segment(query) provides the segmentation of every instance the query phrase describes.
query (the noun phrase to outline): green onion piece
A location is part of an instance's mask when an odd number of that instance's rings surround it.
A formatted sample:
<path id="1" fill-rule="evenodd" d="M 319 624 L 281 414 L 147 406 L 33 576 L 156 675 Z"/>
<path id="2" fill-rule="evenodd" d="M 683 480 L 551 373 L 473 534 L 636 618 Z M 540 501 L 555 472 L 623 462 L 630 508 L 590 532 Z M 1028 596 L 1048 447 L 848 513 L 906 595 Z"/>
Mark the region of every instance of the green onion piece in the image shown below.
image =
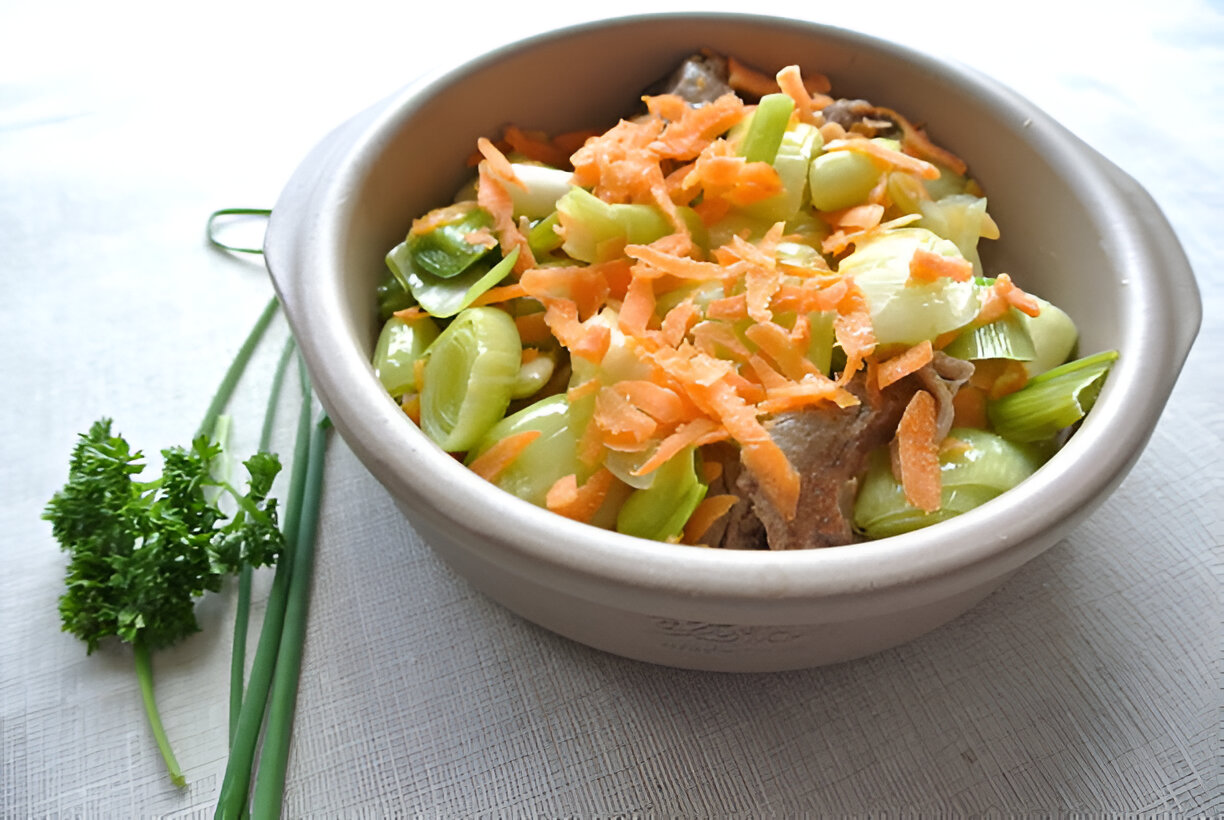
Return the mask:
<path id="1" fill-rule="evenodd" d="M 929 513 L 911 506 L 905 498 L 904 491 L 893 475 L 888 448 L 884 447 L 873 452 L 855 501 L 853 518 L 857 529 L 873 539 L 886 537 L 921 528 L 949 519 L 976 507 L 1014 487 L 1032 474 L 1044 460 L 1044 454 L 1037 448 L 1009 441 L 986 431 L 969 428 L 952 428 L 947 438 L 962 443 L 960 447 L 945 446 L 940 453 L 942 493 L 940 510 Z"/>
<path id="2" fill-rule="evenodd" d="M 525 216 L 532 220 L 543 218 L 555 211 L 556 202 L 572 188 L 572 172 L 532 163 L 512 163 L 512 167 L 517 178 L 523 185 L 507 184 L 506 189 L 513 202 L 513 217 Z"/>
<path id="3" fill-rule="evenodd" d="M 224 242 L 217 237 L 215 224 L 218 218 L 232 216 L 256 216 L 266 218 L 271 216 L 271 210 L 267 209 L 245 208 L 226 208 L 215 211 L 209 215 L 206 225 L 206 235 L 209 243 L 218 248 L 229 252 L 260 255 L 264 252 L 262 248 L 237 246 Z"/>
<path id="4" fill-rule="evenodd" d="M 306 502 L 306 485 L 312 426 L 309 377 L 299 356 L 299 372 L 302 394 L 283 527 L 287 548 L 277 562 L 246 690 L 232 740 L 215 813 L 217 820 L 238 820 L 246 814 L 253 767 L 285 619 L 286 608 L 303 508 Z"/>
<path id="5" fill-rule="evenodd" d="M 405 244 L 401 243 L 388 254 L 386 263 L 411 292 L 422 309 L 437 318 L 448 318 L 454 316 L 467 307 L 479 296 L 497 284 L 510 274 L 520 251 L 516 248 L 496 264 L 486 268 L 484 261 L 473 265 L 460 275 L 448 278 L 439 278 L 417 267 Z"/>
<path id="6" fill-rule="evenodd" d="M 386 320 L 395 312 L 415 305 L 416 301 L 411 292 L 393 273 L 388 273 L 385 279 L 377 286 L 376 293 L 380 318 Z"/>
<path id="7" fill-rule="evenodd" d="M 409 392 L 415 392 L 415 364 L 440 333 L 438 326 L 429 316 L 421 316 L 408 320 L 391 317 L 385 322 L 378 339 L 372 361 L 377 377 L 391 396 L 399 396 Z"/>
<path id="8" fill-rule="evenodd" d="M 499 488 L 543 508 L 548 490 L 559 479 L 572 473 L 582 482 L 590 475 L 590 468 L 582 465 L 577 456 L 578 439 L 589 420 L 590 408 L 571 405 L 564 394 L 557 394 L 536 402 L 500 421 L 489 430 L 469 453 L 467 459 L 468 464 L 497 442 L 512 435 L 529 431 L 538 431 L 542 434 L 528 445 L 510 465 L 493 481 Z"/>
<path id="9" fill-rule="evenodd" d="M 491 251 L 493 247 L 483 242 L 471 243 L 466 237 L 473 232 L 492 227 L 493 220 L 489 212 L 472 203 L 462 203 L 435 210 L 430 214 L 443 214 L 436 227 L 424 233 L 410 233 L 405 241 L 408 251 L 419 268 L 437 277 L 445 279 L 461 274 Z"/>
<path id="10" fill-rule="evenodd" d="M 521 363 L 521 341 L 515 324 L 508 314 L 495 308 L 479 307 L 466 309 L 441 333 L 427 351 L 421 400 L 421 426 L 426 435 L 448 452 L 466 451 L 474 446 L 503 416 L 509 403 Z"/>
<path id="11" fill-rule="evenodd" d="M 1078 342 L 1078 331 L 1071 317 L 1058 307 L 1038 297 L 1034 297 L 1040 308 L 1039 316 L 1033 317 L 1019 313 L 1019 318 L 1024 325 L 1032 341 L 1035 351 L 1033 359 L 1026 363 L 1026 369 L 1030 378 L 1038 375 L 1066 362 L 1073 352 Z"/>
<path id="12" fill-rule="evenodd" d="M 531 360 L 522 363 L 512 389 L 512 399 L 517 400 L 528 398 L 534 395 L 547 385 L 554 373 L 556 366 L 556 359 L 551 355 L 542 354 Z"/>
<path id="13" fill-rule="evenodd" d="M 608 204 L 582 188 L 574 187 L 556 202 L 557 217 L 564 233 L 563 251 L 572 258 L 589 263 L 605 261 L 619 256 L 626 244 L 647 244 L 673 232 L 672 224 L 657 206 L 642 204 Z M 679 208 L 680 212 L 698 244 L 705 240 L 705 227 L 691 208 Z"/>
<path id="14" fill-rule="evenodd" d="M 635 490 L 624 503 L 617 517 L 616 528 L 618 532 L 643 538 L 662 541 L 678 537 L 682 532 L 685 524 L 705 495 L 708 487 L 698 480 L 695 467 L 695 449 L 690 447 L 678 453 L 657 469 L 658 474 L 649 488 Z"/>
<path id="15" fill-rule="evenodd" d="M 881 170 L 867 155 L 853 151 L 836 151 L 821 154 L 810 163 L 809 177 L 810 201 L 817 210 L 828 212 L 839 210 L 863 203 L 872 189 L 879 181 Z"/>
<path id="16" fill-rule="evenodd" d="M 1106 376 L 1119 352 L 1110 350 L 1070 362 L 1036 376 L 1020 390 L 988 403 L 987 415 L 995 431 L 1006 438 L 1020 442 L 1038 442 L 1048 439 L 1081 420 L 1091 409 L 1103 385 Z"/>
<path id="17" fill-rule="evenodd" d="M 231 665 L 229 715 L 229 740 L 232 745 L 235 735 L 243 698 L 246 652 L 253 571 L 249 565 L 244 565 L 239 574 L 236 608 L 231 655 Z M 270 447 L 277 407 L 289 363 L 296 348 L 294 337 L 290 335 L 286 340 L 271 383 L 258 445 L 259 451 L 268 451 Z"/>
<path id="18" fill-rule="evenodd" d="M 285 778 L 298 690 L 313 570 L 319 506 L 321 498 L 329 419 L 324 415 L 314 427 L 308 447 L 308 463 L 301 505 L 298 512 L 298 530 L 294 548 L 294 563 L 286 597 L 284 627 L 278 646 L 266 727 L 253 797 L 252 816 L 262 818 L 281 817 Z"/>
<path id="19" fill-rule="evenodd" d="M 196 432 L 196 437 L 203 435 L 211 435 L 218 417 L 227 404 L 233 393 L 241 376 L 279 307 L 279 300 L 274 296 L 266 305 L 231 363 L 214 395 Z"/>
<path id="20" fill-rule="evenodd" d="M 965 360 L 1000 359 L 1031 361 L 1036 355 L 1036 350 L 1021 313 L 1013 308 L 1001 318 L 988 324 L 968 329 L 946 346 L 944 352 L 951 356 Z"/>
<path id="21" fill-rule="evenodd" d="M 528 243 L 533 255 L 538 259 L 562 246 L 563 239 L 556 229 L 560 225 L 559 214 L 555 210 L 535 224 L 528 233 Z"/>
<path id="22" fill-rule="evenodd" d="M 775 93 L 762 96 L 752 115 L 739 152 L 747 162 L 760 162 L 773 163 L 788 127 L 791 114 L 794 109 L 794 102 L 787 94 Z"/>

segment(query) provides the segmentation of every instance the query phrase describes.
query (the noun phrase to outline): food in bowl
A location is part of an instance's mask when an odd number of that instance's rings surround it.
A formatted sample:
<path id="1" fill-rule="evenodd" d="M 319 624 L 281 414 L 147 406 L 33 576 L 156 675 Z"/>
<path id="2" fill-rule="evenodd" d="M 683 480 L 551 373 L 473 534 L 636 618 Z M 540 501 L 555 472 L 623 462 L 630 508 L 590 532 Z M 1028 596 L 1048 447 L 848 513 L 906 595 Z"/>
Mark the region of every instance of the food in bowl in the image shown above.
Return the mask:
<path id="1" fill-rule="evenodd" d="M 508 126 L 497 144 L 482 136 L 475 145 L 476 178 L 448 203 L 421 214 L 386 258 L 392 274 L 378 292 L 384 323 L 372 360 L 381 383 L 433 442 L 509 493 L 577 521 L 649 539 L 724 548 L 789 550 L 843 545 L 920 529 L 973 509 L 1029 478 L 1088 411 L 1117 353 L 1109 351 L 1065 364 L 1077 345 L 1076 326 L 1060 308 L 1025 291 L 1005 272 L 984 270 L 977 243 L 999 237 L 983 192 L 960 157 L 932 143 L 905 115 L 863 100 L 834 99 L 827 78 L 790 65 L 771 77 L 730 58 L 707 51 L 690 58 L 643 100 L 645 108 L 605 131 L 548 136 Z"/>

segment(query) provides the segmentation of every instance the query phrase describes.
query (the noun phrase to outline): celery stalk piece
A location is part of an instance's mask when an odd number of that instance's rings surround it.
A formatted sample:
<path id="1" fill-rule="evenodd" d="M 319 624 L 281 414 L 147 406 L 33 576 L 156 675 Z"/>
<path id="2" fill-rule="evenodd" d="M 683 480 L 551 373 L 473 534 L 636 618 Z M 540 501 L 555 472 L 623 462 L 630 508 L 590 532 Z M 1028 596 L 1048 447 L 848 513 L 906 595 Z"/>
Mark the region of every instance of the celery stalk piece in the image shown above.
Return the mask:
<path id="1" fill-rule="evenodd" d="M 938 523 L 977 507 L 1020 483 L 1034 472 L 1044 460 L 1039 449 L 1010 441 L 986 431 L 969 428 L 952 428 L 948 437 L 964 446 L 945 446 L 940 455 L 942 489 L 940 510 L 927 513 L 910 505 L 905 498 L 904 491 L 893 475 L 887 446 L 873 452 L 854 505 L 854 525 L 872 539 L 887 537 Z"/>
<path id="2" fill-rule="evenodd" d="M 471 305 L 475 299 L 498 283 L 511 273 L 519 252 L 517 248 L 497 263 L 488 268 L 483 260 L 456 276 L 448 278 L 437 277 L 417 267 L 404 242 L 389 251 L 386 259 L 388 266 L 410 291 L 422 309 L 438 318 L 450 318 Z"/>
<path id="3" fill-rule="evenodd" d="M 751 117 L 739 151 L 746 161 L 773 163 L 788 127 L 791 114 L 794 109 L 794 102 L 787 94 L 775 93 L 762 96 Z"/>
<path id="4" fill-rule="evenodd" d="M 782 183 L 783 191 L 771 197 L 743 208 L 743 212 L 771 224 L 791 220 L 799 213 L 808 190 L 809 167 L 813 157 L 823 144 L 819 130 L 807 123 L 799 123 L 793 129 L 785 131 L 772 161 Z"/>
<path id="5" fill-rule="evenodd" d="M 376 374 L 389 394 L 396 397 L 415 390 L 415 363 L 438 336 L 440 331 L 436 323 L 428 316 L 420 316 L 410 320 L 392 317 L 385 322 L 375 348 L 373 363 Z"/>
<path id="6" fill-rule="evenodd" d="M 426 435 L 448 452 L 466 451 L 477 444 L 489 429 L 502 418 L 511 399 L 511 393 L 519 372 L 521 357 L 521 343 L 516 326 L 508 314 L 495 308 L 478 307 L 465 310 L 444 330 L 427 350 L 421 399 L 421 426 Z"/>
<path id="7" fill-rule="evenodd" d="M 679 537 L 687 521 L 706 494 L 708 487 L 698 480 L 695 467 L 695 449 L 690 447 L 679 452 L 657 469 L 658 475 L 649 488 L 635 490 L 623 504 L 617 518 L 616 528 L 618 532 L 652 540 L 665 541 Z"/>
<path id="8" fill-rule="evenodd" d="M 1013 308 L 1003 317 L 993 322 L 966 330 L 943 349 L 950 356 L 966 360 L 1005 359 L 1029 362 L 1035 358 L 1036 350 L 1021 313 Z"/>
<path id="9" fill-rule="evenodd" d="M 987 414 L 992 426 L 1000 435 L 1017 442 L 1040 442 L 1051 438 L 1064 429 L 1080 421 L 1091 409 L 1118 354 L 1114 349 L 1072 361 L 1036 376 L 1023 389 L 988 403 Z"/>
<path id="10" fill-rule="evenodd" d="M 474 232 L 490 229 L 494 223 L 492 217 L 487 211 L 472 203 L 461 203 L 433 211 L 423 219 L 433 218 L 437 214 L 442 214 L 436 226 L 424 233 L 410 233 L 405 241 L 407 250 L 416 266 L 422 270 L 442 279 L 458 276 L 491 251 L 493 247 L 483 241 L 469 242 L 468 237 Z"/>

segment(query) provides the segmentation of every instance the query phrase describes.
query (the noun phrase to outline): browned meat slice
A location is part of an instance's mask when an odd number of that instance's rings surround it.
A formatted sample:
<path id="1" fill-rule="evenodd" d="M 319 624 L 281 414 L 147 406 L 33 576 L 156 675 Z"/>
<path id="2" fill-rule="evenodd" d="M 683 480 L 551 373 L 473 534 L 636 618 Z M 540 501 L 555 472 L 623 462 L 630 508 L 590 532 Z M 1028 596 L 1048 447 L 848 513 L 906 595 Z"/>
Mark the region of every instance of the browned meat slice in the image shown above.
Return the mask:
<path id="1" fill-rule="evenodd" d="M 793 520 L 786 521 L 758 489 L 750 473 L 744 470 L 737 483 L 738 490 L 752 500 L 752 511 L 763 523 L 770 549 L 785 550 L 832 546 L 852 543 L 857 539 L 851 525 L 851 514 L 859 478 L 865 469 L 869 453 L 891 440 L 906 404 L 917 387 L 915 380 L 907 378 L 881 392 L 867 390 L 861 373 L 847 387 L 862 401 L 858 406 L 842 409 L 835 407 L 815 407 L 779 415 L 766 425 L 770 435 L 783 451 L 801 476 L 800 495 L 797 513 Z"/>
<path id="2" fill-rule="evenodd" d="M 733 91 L 727 81 L 729 74 L 727 59 L 711 51 L 702 51 L 684 60 L 671 75 L 648 90 L 648 94 L 676 94 L 694 106 L 714 101 L 724 94 Z"/>
<path id="3" fill-rule="evenodd" d="M 924 388 L 935 398 L 937 406 L 937 417 L 936 421 L 937 441 L 945 438 L 952 425 L 954 414 L 953 399 L 960 387 L 972 377 L 975 365 L 968 361 L 949 356 L 941 351 L 936 351 L 933 361 L 915 374 Z"/>
<path id="4" fill-rule="evenodd" d="M 821 110 L 821 114 L 826 122 L 833 122 L 843 127 L 846 131 L 858 133 L 871 138 L 877 137 L 900 138 L 903 132 L 902 127 L 894 118 L 893 112 L 873 105 L 869 101 L 858 99 L 838 99 Z"/>

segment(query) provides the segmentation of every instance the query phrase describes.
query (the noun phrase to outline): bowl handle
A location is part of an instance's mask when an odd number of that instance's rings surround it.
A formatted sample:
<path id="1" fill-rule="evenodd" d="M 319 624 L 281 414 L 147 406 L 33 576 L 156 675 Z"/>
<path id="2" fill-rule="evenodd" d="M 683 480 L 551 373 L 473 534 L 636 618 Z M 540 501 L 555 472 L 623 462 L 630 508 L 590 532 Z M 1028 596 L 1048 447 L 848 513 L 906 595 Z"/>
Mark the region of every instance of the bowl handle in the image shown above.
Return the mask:
<path id="1" fill-rule="evenodd" d="M 1172 314 L 1170 340 L 1178 357 L 1177 366 L 1171 372 L 1177 372 L 1186 359 L 1201 326 L 1202 318 L 1202 305 L 1201 296 L 1191 264 L 1171 224 L 1151 194 L 1131 176 L 1094 149 L 1088 148 L 1101 169 L 1117 188 L 1142 231 L 1145 246 L 1152 249 L 1152 263 L 1159 264 L 1162 275 L 1159 280 Z"/>

